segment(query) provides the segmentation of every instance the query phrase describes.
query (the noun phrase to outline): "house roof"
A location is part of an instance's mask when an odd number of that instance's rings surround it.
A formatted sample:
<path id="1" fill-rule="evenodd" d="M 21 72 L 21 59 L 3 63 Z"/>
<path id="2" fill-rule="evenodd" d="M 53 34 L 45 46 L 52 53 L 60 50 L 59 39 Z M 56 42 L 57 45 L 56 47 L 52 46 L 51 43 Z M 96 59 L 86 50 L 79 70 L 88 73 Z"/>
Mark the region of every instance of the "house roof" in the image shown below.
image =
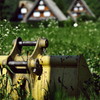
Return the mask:
<path id="1" fill-rule="evenodd" d="M 33 7 L 34 3 L 32 1 L 26 0 L 20 0 L 19 3 L 19 9 L 22 5 L 23 4 L 29 9 L 31 9 Z"/>
<path id="2" fill-rule="evenodd" d="M 73 9 L 77 2 L 81 2 L 85 8 L 85 12 L 84 13 L 86 13 L 91 16 L 94 17 L 95 17 L 95 16 L 88 6 L 84 0 L 73 0 L 70 6 L 69 5 L 69 9 L 67 11 L 71 18 L 76 22 L 76 17 L 75 17 L 71 14 L 73 14 L 72 8 Z M 82 15 L 82 12 L 80 12 L 81 13 Z M 79 12 L 78 11 L 78 13 L 79 13 Z"/>
<path id="3" fill-rule="evenodd" d="M 53 0 L 43 0 L 44 2 L 49 8 L 56 18 L 60 21 L 67 20 L 66 16 L 62 13 L 62 12 L 57 6 Z M 27 22 L 28 20 L 28 19 L 33 12 L 34 10 L 38 5 L 40 1 L 41 0 L 36 0 L 34 3 L 34 5 L 30 11 L 26 14 L 23 20 L 23 22 Z"/>
<path id="4" fill-rule="evenodd" d="M 91 16 L 95 17 L 95 16 L 92 11 L 91 11 L 89 7 L 84 0 L 74 0 L 70 6 L 68 10 L 69 11 L 73 8 L 74 4 L 78 1 L 81 1 L 83 5 L 84 5 L 86 9 L 89 13 Z"/>

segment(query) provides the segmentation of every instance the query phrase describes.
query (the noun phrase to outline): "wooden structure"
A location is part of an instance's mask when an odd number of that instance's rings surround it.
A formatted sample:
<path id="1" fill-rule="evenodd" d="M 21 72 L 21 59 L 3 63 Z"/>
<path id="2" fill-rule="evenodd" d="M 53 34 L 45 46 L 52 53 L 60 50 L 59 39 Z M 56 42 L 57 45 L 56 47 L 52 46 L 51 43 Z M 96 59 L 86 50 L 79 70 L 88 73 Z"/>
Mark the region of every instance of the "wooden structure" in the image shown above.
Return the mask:
<path id="1" fill-rule="evenodd" d="M 67 18 L 66 17 L 57 6 L 52 0 L 36 0 L 34 3 L 34 5 L 30 11 L 26 14 L 23 20 L 23 22 L 33 21 L 37 21 L 49 19 L 56 19 L 60 21 L 66 20 Z"/>
<path id="2" fill-rule="evenodd" d="M 34 6 L 33 2 L 29 1 L 27 1 L 23 0 L 25 1 L 20 1 L 19 4 L 19 8 L 22 8 L 20 9 L 21 13 L 18 15 L 18 18 L 20 18 L 20 14 L 21 14 L 22 18 L 23 19 L 26 13 L 27 15 L 28 11 L 32 8 L 33 4 Z"/>
<path id="3" fill-rule="evenodd" d="M 68 10 L 68 14 L 74 19 L 72 20 L 77 20 L 75 19 L 81 15 L 87 15 L 95 17 L 95 16 L 88 6 L 84 0 L 74 0 Z"/>
<path id="4" fill-rule="evenodd" d="M 15 13 L 11 19 L 11 21 L 19 21 L 23 20 L 24 16 L 29 12 L 27 11 L 31 11 L 29 10 L 33 7 L 34 3 L 34 2 L 27 0 L 20 0 L 19 3 L 18 7 L 15 12 Z"/>

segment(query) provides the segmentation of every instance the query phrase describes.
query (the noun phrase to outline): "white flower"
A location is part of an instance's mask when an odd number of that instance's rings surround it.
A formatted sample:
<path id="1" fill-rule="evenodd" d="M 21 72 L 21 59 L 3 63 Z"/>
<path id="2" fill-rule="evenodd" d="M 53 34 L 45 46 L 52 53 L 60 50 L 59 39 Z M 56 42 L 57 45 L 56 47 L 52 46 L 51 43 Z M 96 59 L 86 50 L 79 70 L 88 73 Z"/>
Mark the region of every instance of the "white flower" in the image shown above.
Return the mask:
<path id="1" fill-rule="evenodd" d="M 23 31 L 27 30 L 25 29 L 24 27 Z"/>
<path id="2" fill-rule="evenodd" d="M 5 22 L 8 20 L 4 19 Z"/>
<path id="3" fill-rule="evenodd" d="M 6 37 L 9 35 L 7 34 L 3 35 Z"/>
<path id="4" fill-rule="evenodd" d="M 4 25 L 1 24 L 0 26 L 2 27 Z"/>
<path id="5" fill-rule="evenodd" d="M 76 27 L 79 25 L 76 23 L 75 22 L 73 26 Z"/>
<path id="6" fill-rule="evenodd" d="M 18 29 L 18 26 L 16 26 L 16 29 Z"/>
<path id="7" fill-rule="evenodd" d="M 7 31 L 7 35 L 8 34 L 11 32 Z"/>
<path id="8" fill-rule="evenodd" d="M 7 31 L 10 29 L 6 28 L 6 32 Z"/>

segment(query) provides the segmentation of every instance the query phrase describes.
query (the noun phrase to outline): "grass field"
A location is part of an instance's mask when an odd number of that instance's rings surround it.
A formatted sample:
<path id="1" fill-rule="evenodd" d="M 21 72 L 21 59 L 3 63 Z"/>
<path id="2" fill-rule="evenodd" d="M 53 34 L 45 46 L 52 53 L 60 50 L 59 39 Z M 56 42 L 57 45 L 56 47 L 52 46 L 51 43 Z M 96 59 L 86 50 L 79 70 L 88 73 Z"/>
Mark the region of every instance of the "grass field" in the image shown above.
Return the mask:
<path id="1" fill-rule="evenodd" d="M 17 37 L 22 37 L 24 41 L 32 41 L 36 40 L 40 37 L 47 38 L 49 41 L 49 46 L 47 49 L 47 50 L 46 54 L 51 55 L 76 55 L 83 54 L 86 59 L 88 66 L 92 73 L 95 73 L 100 74 L 100 22 L 96 22 L 90 21 L 80 22 L 78 26 L 76 27 L 75 28 L 72 24 L 68 25 L 67 24 L 63 27 L 59 27 L 58 22 L 54 21 L 50 21 L 48 25 L 45 27 L 42 22 L 39 26 L 39 28 L 34 27 L 34 26 L 21 23 L 23 24 L 21 24 L 15 25 L 7 21 L 2 21 L 4 22 L 0 22 L 0 55 L 8 55 L 12 47 L 12 40 L 13 40 Z M 32 48 L 25 49 L 27 50 L 22 52 L 31 51 L 32 51 Z M 84 99 L 79 99 L 82 100 Z"/>

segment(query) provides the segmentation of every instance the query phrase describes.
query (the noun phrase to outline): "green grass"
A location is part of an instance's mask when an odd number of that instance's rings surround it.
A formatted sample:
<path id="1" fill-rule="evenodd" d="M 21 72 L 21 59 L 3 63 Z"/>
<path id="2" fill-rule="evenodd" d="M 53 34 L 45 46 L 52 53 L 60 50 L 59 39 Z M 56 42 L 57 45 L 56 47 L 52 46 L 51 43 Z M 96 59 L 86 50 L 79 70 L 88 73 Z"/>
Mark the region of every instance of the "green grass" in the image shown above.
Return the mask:
<path id="1" fill-rule="evenodd" d="M 32 41 L 36 40 L 40 37 L 47 38 L 49 41 L 49 46 L 47 49 L 47 50 L 46 54 L 51 55 L 76 55 L 83 54 L 86 59 L 88 65 L 91 72 L 93 73 L 100 74 L 100 22 L 87 21 L 79 23 L 78 27 L 74 27 L 74 26 L 70 24 L 66 24 L 64 27 L 60 27 L 58 26 L 58 22 L 54 21 L 50 21 L 48 25 L 46 27 L 41 23 L 39 27 L 39 28 L 34 27 L 33 25 L 21 24 L 16 25 L 5 20 L 6 21 L 0 22 L 0 55 L 8 55 L 12 47 L 12 39 L 13 41 L 16 37 L 20 37 L 25 41 Z M 63 95 L 58 92 L 57 90 L 56 95 L 56 99 L 53 100 L 61 100 L 60 97 Z M 30 51 L 30 52 L 34 49 L 30 48 L 25 48 L 25 51 L 22 52 L 25 53 L 23 52 Z M 70 99 L 63 97 L 66 99 L 61 99 L 64 100 L 75 100 L 75 98 L 72 99 L 68 98 Z M 78 100 L 84 100 L 82 97 Z"/>

